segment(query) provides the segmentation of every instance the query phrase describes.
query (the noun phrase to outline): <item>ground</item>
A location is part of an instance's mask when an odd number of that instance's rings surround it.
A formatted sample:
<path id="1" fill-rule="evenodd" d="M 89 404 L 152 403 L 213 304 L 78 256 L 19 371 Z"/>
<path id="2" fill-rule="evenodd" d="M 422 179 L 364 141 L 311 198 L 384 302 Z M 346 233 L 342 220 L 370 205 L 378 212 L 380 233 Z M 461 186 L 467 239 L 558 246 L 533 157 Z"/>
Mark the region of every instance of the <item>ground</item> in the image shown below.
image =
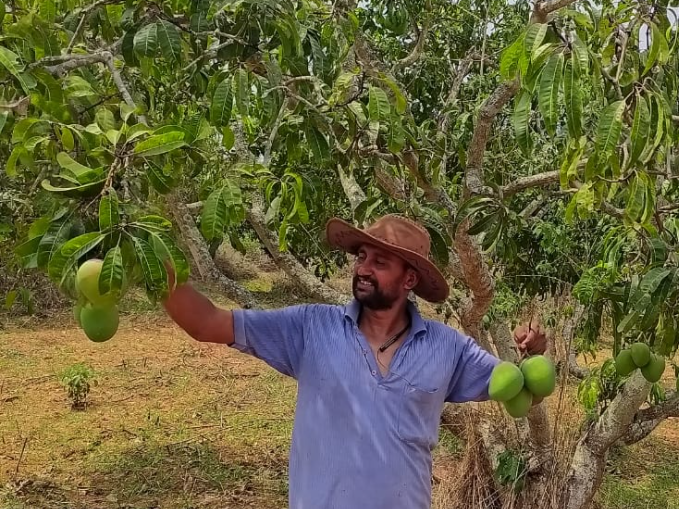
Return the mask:
<path id="1" fill-rule="evenodd" d="M 208 509 L 241 508 L 276 509 L 287 506 L 287 457 L 294 409 L 295 383 L 259 362 L 225 347 L 199 344 L 189 338 L 158 310 L 151 310 L 139 301 L 125 306 L 120 331 L 109 343 L 92 344 L 68 315 L 57 315 L 46 321 L 14 321 L 0 329 L 0 507 L 4 509 L 53 508 L 86 509 Z M 637 509 L 655 507 L 679 509 L 679 425 L 668 421 L 650 439 L 613 455 L 598 502 L 600 509 Z M 76 363 L 85 363 L 95 370 L 97 384 L 91 388 L 86 409 L 73 410 L 58 377 L 62 370 Z M 441 490 L 457 471 L 464 446 L 452 433 L 443 432 L 436 452 L 436 490 Z"/>

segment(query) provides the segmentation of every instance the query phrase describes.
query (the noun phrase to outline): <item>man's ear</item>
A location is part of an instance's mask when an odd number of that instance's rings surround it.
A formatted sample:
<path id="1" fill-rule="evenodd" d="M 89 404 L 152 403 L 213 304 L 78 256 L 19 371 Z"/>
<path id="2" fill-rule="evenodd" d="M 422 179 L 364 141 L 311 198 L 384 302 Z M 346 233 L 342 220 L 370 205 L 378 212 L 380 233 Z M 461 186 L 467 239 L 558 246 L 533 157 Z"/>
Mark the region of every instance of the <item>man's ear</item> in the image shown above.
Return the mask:
<path id="1" fill-rule="evenodd" d="M 411 290 L 416 287 L 420 280 L 420 274 L 412 269 L 408 269 L 405 281 L 405 285 L 404 285 L 406 289 Z"/>

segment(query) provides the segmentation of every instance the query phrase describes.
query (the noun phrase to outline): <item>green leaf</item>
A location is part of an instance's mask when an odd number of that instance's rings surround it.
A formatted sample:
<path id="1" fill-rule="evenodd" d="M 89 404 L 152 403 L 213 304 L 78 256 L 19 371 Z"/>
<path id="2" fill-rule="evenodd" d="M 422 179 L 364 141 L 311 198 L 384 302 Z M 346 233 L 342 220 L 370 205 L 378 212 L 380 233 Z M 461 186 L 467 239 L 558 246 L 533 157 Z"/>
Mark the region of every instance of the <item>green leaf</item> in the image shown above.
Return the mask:
<path id="1" fill-rule="evenodd" d="M 110 188 L 106 196 L 102 197 L 99 204 L 99 229 L 103 232 L 119 224 L 120 220 L 119 205 L 117 194 L 113 188 Z"/>
<path id="2" fill-rule="evenodd" d="M 184 135 L 184 131 L 172 131 L 161 134 L 153 135 L 136 145 L 134 150 L 134 154 L 141 157 L 149 157 L 166 153 L 179 148 L 185 146 Z"/>
<path id="3" fill-rule="evenodd" d="M 215 126 L 220 127 L 227 125 L 230 121 L 233 105 L 233 96 L 231 84 L 231 79 L 226 78 L 219 83 L 214 92 L 210 109 L 211 121 Z"/>
<path id="4" fill-rule="evenodd" d="M 552 54 L 542 72 L 538 92 L 538 103 L 544 118 L 546 129 L 550 135 L 554 136 L 556 132 L 556 125 L 558 114 L 558 94 L 562 78 L 564 57 L 562 52 Z"/>
<path id="5" fill-rule="evenodd" d="M 394 116 L 391 120 L 388 133 L 388 147 L 390 151 L 395 154 L 400 152 L 404 147 L 406 142 L 405 135 L 401 122 L 399 117 Z"/>
<path id="6" fill-rule="evenodd" d="M 663 33 L 655 23 L 651 22 L 650 27 L 652 35 L 652 39 L 651 46 L 646 58 L 646 64 L 642 76 L 646 75 L 654 66 L 656 63 L 661 64 L 665 64 L 669 56 L 669 48 L 668 43 Z"/>
<path id="7" fill-rule="evenodd" d="M 583 41 L 579 38 L 577 34 L 572 34 L 572 48 L 574 57 L 578 60 L 579 64 L 579 75 L 587 74 L 589 69 L 589 53 L 587 48 Z"/>
<path id="8" fill-rule="evenodd" d="M 29 137 L 29 133 L 34 133 L 46 125 L 46 122 L 34 117 L 29 117 L 21 120 L 15 124 L 12 134 L 11 143 L 16 144 L 20 143 Z"/>
<path id="9" fill-rule="evenodd" d="M 121 47 L 121 52 L 123 56 L 125 63 L 130 66 L 138 66 L 139 62 L 138 58 L 135 52 L 135 39 L 136 33 L 133 28 L 132 30 L 126 31 L 123 37 Z"/>
<path id="10" fill-rule="evenodd" d="M 161 216 L 155 215 L 148 215 L 138 218 L 134 224 L 143 226 L 144 228 L 156 231 L 170 231 L 172 227 L 172 223 L 167 219 Z"/>
<path id="11" fill-rule="evenodd" d="M 27 241 L 16 247 L 15 252 L 19 258 L 22 266 L 27 269 L 38 268 L 37 259 L 37 252 L 42 236 L 38 236 Z"/>
<path id="12" fill-rule="evenodd" d="M 528 58 L 532 59 L 533 52 L 541 46 L 547 32 L 548 24 L 540 23 L 532 23 L 527 29 L 524 40 L 524 51 Z"/>
<path id="13" fill-rule="evenodd" d="M 233 130 L 228 126 L 222 127 L 222 144 L 226 150 L 230 150 L 233 148 L 235 141 L 235 136 Z"/>
<path id="14" fill-rule="evenodd" d="M 515 108 L 512 117 L 512 122 L 516 138 L 525 155 L 529 155 L 532 145 L 530 131 L 531 95 L 528 91 L 523 90 L 515 100 Z"/>
<path id="15" fill-rule="evenodd" d="M 95 120 L 97 124 L 101 129 L 104 132 L 115 129 L 116 127 L 116 123 L 115 118 L 113 114 L 109 109 L 104 107 L 98 110 L 95 116 Z"/>
<path id="16" fill-rule="evenodd" d="M 640 157 L 642 163 L 647 164 L 651 161 L 656 151 L 662 142 L 666 134 L 666 118 L 669 116 L 665 109 L 665 104 L 662 97 L 658 93 L 653 93 L 649 96 L 652 106 L 652 124 L 654 124 L 655 130 L 655 136 L 649 137 L 649 141 L 643 151 Z"/>
<path id="17" fill-rule="evenodd" d="M 387 95 L 381 88 L 374 86 L 370 86 L 369 91 L 369 100 L 368 104 L 369 120 L 377 122 L 388 118 L 390 114 L 390 104 Z"/>
<path id="18" fill-rule="evenodd" d="M 115 246 L 107 252 L 104 258 L 101 271 L 98 282 L 99 292 L 103 295 L 111 293 L 115 295 L 119 295 L 123 285 L 124 275 L 124 268 L 122 251 L 119 246 Z"/>
<path id="19" fill-rule="evenodd" d="M 45 268 L 47 267 L 52 256 L 61 248 L 62 244 L 66 242 L 72 225 L 69 221 L 60 221 L 56 222 L 52 222 L 47 230 L 42 237 L 38 246 L 37 253 L 37 263 L 38 267 Z"/>
<path id="20" fill-rule="evenodd" d="M 403 92 L 395 82 L 386 76 L 381 76 L 382 82 L 386 84 L 391 90 L 393 94 L 394 100 L 394 107 L 397 114 L 402 115 L 406 112 L 407 108 L 407 100 Z"/>
<path id="21" fill-rule="evenodd" d="M 600 116 L 597 130 L 596 143 L 596 149 L 602 155 L 608 156 L 616 149 L 622 129 L 622 117 L 625 110 L 625 101 L 621 100 L 608 105 L 604 110 Z"/>
<path id="22" fill-rule="evenodd" d="M 147 176 L 152 187 L 160 194 L 166 194 L 171 191 L 174 184 L 174 182 L 171 176 L 166 175 L 160 167 L 151 161 L 146 160 Z"/>
<path id="23" fill-rule="evenodd" d="M 66 150 L 70 151 L 74 150 L 75 146 L 75 141 L 72 133 L 70 129 L 66 127 L 62 127 L 60 131 L 61 136 L 60 137 L 62 147 Z"/>
<path id="24" fill-rule="evenodd" d="M 98 232 L 90 232 L 71 239 L 64 244 L 61 248 L 50 260 L 48 267 L 48 273 L 51 278 L 61 284 L 70 271 L 77 263 L 79 259 L 100 244 L 106 237 Z"/>
<path id="25" fill-rule="evenodd" d="M 40 5 L 40 13 L 42 18 L 50 23 L 54 21 L 56 16 L 56 11 L 55 0 L 41 0 Z M 0 9 L 5 7 L 0 3 Z"/>
<path id="26" fill-rule="evenodd" d="M 173 62 L 177 62 L 181 60 L 181 54 L 182 46 L 181 37 L 176 26 L 164 19 L 157 24 L 157 34 L 162 56 L 167 60 Z"/>
<path id="27" fill-rule="evenodd" d="M 19 56 L 15 53 L 3 46 L 0 46 L 0 64 L 11 74 L 18 80 L 22 88 L 26 94 L 30 94 L 30 88 L 29 84 L 26 80 L 25 76 L 19 66 Z"/>
<path id="28" fill-rule="evenodd" d="M 41 183 L 42 188 L 48 191 L 58 193 L 62 193 L 66 196 L 77 198 L 93 196 L 99 193 L 105 184 L 105 179 L 103 179 L 85 184 L 67 187 L 56 187 L 52 185 L 48 179 L 44 179 Z"/>
<path id="29" fill-rule="evenodd" d="M 222 195 L 222 188 L 218 188 L 210 194 L 204 203 L 201 218 L 201 231 L 204 237 L 209 241 L 222 238 L 225 227 L 227 222 L 228 212 L 226 204 Z"/>
<path id="30" fill-rule="evenodd" d="M 651 114 L 647 99 L 643 96 L 638 94 L 636 97 L 636 105 L 631 134 L 631 144 L 630 163 L 632 165 L 638 161 L 649 141 L 651 118 Z"/>
<path id="31" fill-rule="evenodd" d="M 150 58 L 155 57 L 158 49 L 158 25 L 155 23 L 151 23 L 141 28 L 134 36 L 134 49 L 137 54 L 143 57 L 148 57 Z"/>
<path id="32" fill-rule="evenodd" d="M 437 262 L 443 266 L 447 266 L 449 262 L 449 248 L 446 240 L 447 236 L 438 228 L 430 226 L 426 226 L 431 239 L 432 249 L 432 255 Z"/>
<path id="33" fill-rule="evenodd" d="M 560 184 L 563 189 L 567 189 L 570 188 L 570 182 L 578 176 L 578 165 L 582 156 L 583 150 L 581 147 L 574 147 L 570 146 L 567 155 L 560 168 Z"/>
<path id="34" fill-rule="evenodd" d="M 21 145 L 16 145 L 12 151 L 5 165 L 5 171 L 8 176 L 12 178 L 17 176 L 16 166 L 20 156 L 25 153 L 27 153 L 26 149 Z"/>
<path id="35" fill-rule="evenodd" d="M 141 266 L 147 289 L 153 293 L 155 293 L 166 287 L 167 281 L 167 274 L 165 268 L 152 248 L 146 241 L 133 235 L 132 239 L 135 249 L 135 253 L 138 261 Z"/>
<path id="36" fill-rule="evenodd" d="M 74 177 L 79 178 L 84 174 L 89 173 L 95 171 L 93 169 L 83 165 L 74 160 L 70 155 L 65 152 L 58 153 L 56 158 L 59 165 L 73 174 Z"/>
<path id="37" fill-rule="evenodd" d="M 329 157 L 329 145 L 324 135 L 314 126 L 309 121 L 305 125 L 305 136 L 310 147 L 315 160 L 317 163 L 321 163 Z"/>
<path id="38" fill-rule="evenodd" d="M 525 35 L 523 34 L 519 38 L 502 52 L 500 63 L 500 75 L 506 80 L 512 79 L 518 68 L 518 63 L 524 48 L 524 41 Z"/>
<path id="39" fill-rule="evenodd" d="M 644 182 L 639 177 L 639 175 L 635 175 L 628 188 L 628 195 L 625 210 L 625 215 L 631 222 L 638 222 L 644 209 L 645 195 L 646 197 Z"/>
<path id="40" fill-rule="evenodd" d="M 7 119 L 9 115 L 9 111 L 0 111 L 0 134 L 2 134 L 3 129 L 6 124 Z"/>
<path id="41" fill-rule="evenodd" d="M 237 108 L 241 115 L 247 116 L 249 112 L 249 102 L 250 94 L 249 77 L 247 71 L 241 68 L 236 73 L 233 78 L 234 82 L 235 95 Z"/>
<path id="42" fill-rule="evenodd" d="M 187 281 L 190 273 L 190 267 L 186 257 L 169 235 L 159 232 L 150 232 L 151 244 L 155 252 L 162 260 L 169 259 L 173 267 L 175 274 L 176 284 L 182 284 Z"/>
<path id="43" fill-rule="evenodd" d="M 313 67 L 315 75 L 325 79 L 327 69 L 330 63 L 329 58 L 325 55 L 318 39 L 310 34 L 308 38 L 311 47 L 313 59 Z"/>
<path id="44" fill-rule="evenodd" d="M 52 223 L 52 219 L 48 217 L 41 217 L 32 223 L 29 229 L 28 236 L 28 240 L 44 235 Z"/>
<path id="45" fill-rule="evenodd" d="M 582 133 L 582 98 L 580 76 L 579 63 L 577 59 L 571 58 L 566 64 L 564 74 L 564 99 L 569 133 L 571 137 L 576 139 L 580 137 Z"/>

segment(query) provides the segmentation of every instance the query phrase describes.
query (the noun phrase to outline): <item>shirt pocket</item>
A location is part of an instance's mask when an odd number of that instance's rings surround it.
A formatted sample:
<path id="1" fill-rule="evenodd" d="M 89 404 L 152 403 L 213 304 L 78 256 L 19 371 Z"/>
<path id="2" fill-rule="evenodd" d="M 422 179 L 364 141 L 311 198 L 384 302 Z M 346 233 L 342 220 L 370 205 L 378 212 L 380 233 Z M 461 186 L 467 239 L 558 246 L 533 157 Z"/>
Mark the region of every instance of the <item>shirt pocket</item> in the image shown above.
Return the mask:
<path id="1" fill-rule="evenodd" d="M 403 389 L 398 420 L 398 434 L 401 440 L 418 445 L 433 448 L 438 440 L 439 421 L 443 405 L 442 392 L 437 388 L 419 387 L 406 382 Z"/>

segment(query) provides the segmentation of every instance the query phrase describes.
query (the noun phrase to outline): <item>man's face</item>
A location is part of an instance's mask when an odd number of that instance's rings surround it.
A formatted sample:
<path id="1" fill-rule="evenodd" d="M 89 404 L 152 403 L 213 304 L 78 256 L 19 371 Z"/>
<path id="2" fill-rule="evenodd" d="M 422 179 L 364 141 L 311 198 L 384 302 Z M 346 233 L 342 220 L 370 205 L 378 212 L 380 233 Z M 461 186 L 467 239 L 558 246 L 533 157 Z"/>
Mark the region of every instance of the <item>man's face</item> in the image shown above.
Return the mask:
<path id="1" fill-rule="evenodd" d="M 408 293 L 416 284 L 418 280 L 417 274 L 405 261 L 389 252 L 379 248 L 364 244 L 358 251 L 354 266 L 352 286 L 354 296 L 361 304 L 370 309 L 379 310 L 389 309 L 398 301 L 407 297 Z"/>

